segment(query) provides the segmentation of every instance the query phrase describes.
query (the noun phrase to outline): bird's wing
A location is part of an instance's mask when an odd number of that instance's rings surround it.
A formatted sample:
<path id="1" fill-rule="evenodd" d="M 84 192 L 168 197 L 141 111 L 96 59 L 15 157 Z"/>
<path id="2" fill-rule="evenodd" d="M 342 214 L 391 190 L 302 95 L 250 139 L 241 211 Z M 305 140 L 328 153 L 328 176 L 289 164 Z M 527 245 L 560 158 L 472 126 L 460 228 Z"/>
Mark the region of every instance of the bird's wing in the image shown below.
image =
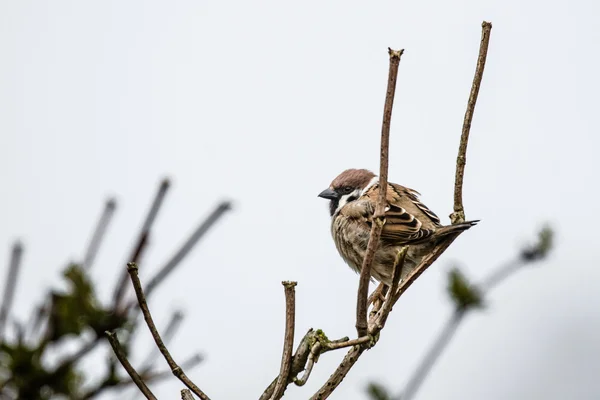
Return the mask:
<path id="1" fill-rule="evenodd" d="M 403 245 L 412 244 L 423 241 L 433 235 L 437 226 L 440 226 L 440 220 L 432 211 L 419 201 L 418 196 L 418 192 L 396 184 L 389 184 L 386 198 L 388 205 L 385 212 L 385 223 L 382 230 L 381 241 L 396 245 Z M 370 190 L 364 195 L 370 199 L 371 211 L 367 221 L 370 224 L 372 220 L 375 205 L 378 200 L 379 189 L 374 187 L 375 190 Z"/>

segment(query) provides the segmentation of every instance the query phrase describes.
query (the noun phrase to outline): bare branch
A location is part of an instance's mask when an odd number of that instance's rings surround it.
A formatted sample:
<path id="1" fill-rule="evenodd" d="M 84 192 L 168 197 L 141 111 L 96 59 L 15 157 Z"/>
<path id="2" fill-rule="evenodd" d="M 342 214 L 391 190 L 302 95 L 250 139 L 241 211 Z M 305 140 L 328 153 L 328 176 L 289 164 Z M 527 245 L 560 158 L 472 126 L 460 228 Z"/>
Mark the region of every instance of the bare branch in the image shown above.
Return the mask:
<path id="1" fill-rule="evenodd" d="M 82 265 L 82 268 L 88 269 L 92 266 L 101 243 L 105 235 L 107 227 L 111 220 L 116 208 L 116 201 L 113 199 L 109 199 L 105 204 L 105 206 L 86 250 Z"/>
<path id="2" fill-rule="evenodd" d="M 194 400 L 194 398 L 189 389 L 184 389 L 182 390 L 181 391 L 181 396 L 182 400 Z"/>
<path id="3" fill-rule="evenodd" d="M 6 280 L 3 295 L 2 304 L 0 307 L 0 342 L 2 342 L 4 334 L 4 330 L 14 296 L 15 289 L 17 285 L 18 274 L 21 264 L 22 255 L 23 251 L 23 247 L 21 243 L 17 241 L 13 246 Z"/>
<path id="4" fill-rule="evenodd" d="M 394 262 L 391 288 L 389 290 L 381 309 L 380 315 L 375 324 L 370 327 L 370 333 L 373 335 L 378 333 L 385 325 L 388 316 L 392 309 L 394 303 L 393 300 L 394 295 L 397 291 L 404 263 L 408 250 L 409 246 L 404 246 L 397 254 Z"/>
<path id="5" fill-rule="evenodd" d="M 348 347 L 369 343 L 372 339 L 370 336 L 365 336 L 358 338 L 344 341 L 340 342 L 332 342 L 328 343 L 326 347 L 326 351 L 329 351 L 343 348 Z"/>
<path id="6" fill-rule="evenodd" d="M 181 325 L 183 318 L 183 313 L 180 311 L 175 311 L 172 315 L 166 327 L 162 336 L 164 344 L 168 345 L 171 340 Z M 140 370 L 143 374 L 151 369 L 155 360 L 160 353 L 156 347 L 153 347 L 150 351 L 146 359 L 141 365 Z"/>
<path id="7" fill-rule="evenodd" d="M 316 342 L 312 348 L 310 354 L 308 358 L 306 367 L 304 373 L 301 378 L 294 377 L 293 382 L 298 386 L 303 386 L 307 381 L 312 371 L 313 367 L 317 360 L 321 349 L 321 342 Z"/>
<path id="8" fill-rule="evenodd" d="M 286 323 L 281 365 L 280 372 L 271 400 L 277 400 L 282 397 L 288 384 L 293 348 L 293 344 L 295 324 L 295 287 L 298 282 L 287 281 L 283 281 L 282 284 L 284 286 L 286 302 Z"/>
<path id="9" fill-rule="evenodd" d="M 462 202 L 462 189 L 468 139 L 475 105 L 480 86 L 486 59 L 490 33 L 492 25 L 488 22 L 482 22 L 482 36 L 479 55 L 475 77 L 473 83 L 465 117 L 457 161 L 456 169 L 454 197 L 455 199 L 454 209 L 455 211 L 450 217 L 453 224 L 464 222 L 465 218 L 464 209 Z M 426 269 L 445 251 L 456 238 L 459 234 L 449 235 L 445 241 L 439 244 L 427 255 L 422 260 L 419 266 L 414 269 L 401 284 L 394 298 L 394 304 L 399 298 Z"/>
<path id="10" fill-rule="evenodd" d="M 446 240 L 434 247 L 432 251 L 422 258 L 421 262 L 414 270 L 410 272 L 406 279 L 401 282 L 396 293 L 393 298 L 393 304 L 395 304 L 401 296 L 427 268 L 433 264 L 439 257 L 452 243 L 461 232 L 452 235 L 448 235 Z"/>
<path id="11" fill-rule="evenodd" d="M 318 340 L 318 331 L 311 329 L 309 329 L 300 342 L 292 358 L 291 367 L 289 375 L 288 384 L 301 372 L 304 370 L 308 359 L 312 351 L 312 347 Z M 270 399 L 274 391 L 279 378 L 279 374 L 264 391 L 258 400 L 266 400 Z"/>
<path id="12" fill-rule="evenodd" d="M 147 325 L 157 346 L 167 362 L 173 374 L 179 379 L 195 394 L 202 400 L 210 400 L 208 396 L 201 391 L 187 376 L 182 369 L 173 359 L 161 338 L 151 316 L 140 281 L 138 275 L 138 266 L 134 263 L 128 263 L 127 268 L 133 284 L 138 302 Z"/>
<path id="13" fill-rule="evenodd" d="M 489 42 L 492 25 L 490 22 L 483 21 L 482 26 L 482 34 L 478 59 L 474 78 L 464 118 L 462 131 L 456 165 L 456 169 L 454 195 L 454 211 L 450 216 L 452 224 L 461 223 L 465 221 L 465 216 L 462 198 L 462 190 L 465 166 L 466 164 L 466 154 L 470 130 L 476 103 L 482 79 L 486 61 Z"/>
<path id="14" fill-rule="evenodd" d="M 160 283 L 164 281 L 167 277 L 192 249 L 196 244 L 227 211 L 231 210 L 231 203 L 227 201 L 222 201 L 216 208 L 198 227 L 181 247 L 166 264 L 159 271 L 150 281 L 145 287 L 146 296 L 149 296 Z"/>
<path id="15" fill-rule="evenodd" d="M 371 276 L 371 266 L 385 221 L 384 216 L 385 212 L 388 174 L 389 142 L 390 125 L 396 86 L 396 81 L 400 60 L 404 50 L 394 51 L 388 47 L 389 59 L 389 68 L 388 83 L 384 108 L 384 113 L 382 126 L 381 141 L 380 173 L 379 180 L 379 196 L 374 214 L 372 227 L 366 253 L 362 263 L 360 277 L 357 300 L 356 328 L 359 337 L 367 334 L 367 305 L 368 289 Z"/>
<path id="16" fill-rule="evenodd" d="M 150 231 L 160 208 L 162 204 L 167 191 L 170 186 L 170 181 L 166 178 L 162 180 L 157 193 L 153 201 L 150 209 L 143 224 L 136 243 L 128 260 L 126 261 L 137 263 L 140 261 L 140 257 L 148 242 Z M 116 311 L 119 308 L 125 294 L 127 279 L 127 273 L 125 270 L 120 277 L 113 295 L 113 304 Z"/>
<path id="17" fill-rule="evenodd" d="M 120 362 L 136 385 L 147 399 L 152 400 L 156 400 L 156 397 L 154 395 L 143 381 L 139 375 L 129 362 L 124 352 L 119 343 L 115 333 L 112 333 L 106 330 L 106 334 L 113 350 Z"/>
<path id="18" fill-rule="evenodd" d="M 88 392 L 81 396 L 81 400 L 85 400 L 93 398 L 97 396 L 104 391 L 113 388 L 125 387 L 135 382 L 128 378 L 122 377 L 115 382 L 110 380 L 102 382 L 94 388 L 89 390 Z M 172 376 L 172 373 L 169 369 L 168 371 L 152 372 L 143 372 L 139 373 L 142 380 L 147 383 L 154 382 L 158 382 Z M 181 363 L 183 369 L 192 369 L 203 361 L 203 357 L 197 353 L 190 358 Z"/>
<path id="19" fill-rule="evenodd" d="M 350 349 L 338 367 L 321 388 L 309 400 L 322 400 L 328 398 L 331 394 L 339 385 L 364 351 L 366 348 L 362 345 L 356 345 Z"/>

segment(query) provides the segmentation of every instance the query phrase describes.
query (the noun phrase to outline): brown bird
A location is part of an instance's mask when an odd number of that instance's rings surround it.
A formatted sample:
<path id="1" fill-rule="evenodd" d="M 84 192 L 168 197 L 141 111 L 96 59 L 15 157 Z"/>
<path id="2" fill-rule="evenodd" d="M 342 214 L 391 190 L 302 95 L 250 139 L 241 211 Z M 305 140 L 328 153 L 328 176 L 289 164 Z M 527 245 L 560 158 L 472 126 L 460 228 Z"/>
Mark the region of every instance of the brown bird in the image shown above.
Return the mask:
<path id="1" fill-rule="evenodd" d="M 386 199 L 385 222 L 380 239 L 371 268 L 371 276 L 391 287 L 394 261 L 399 250 L 404 246 L 409 246 L 400 279 L 405 278 L 433 248 L 439 242 L 446 239 L 447 235 L 466 230 L 479 221 L 471 221 L 449 226 L 443 226 L 438 216 L 434 213 L 419 200 L 417 191 L 394 183 L 388 183 Z M 360 272 L 366 251 L 375 209 L 379 195 L 379 178 L 373 173 L 365 169 L 348 169 L 335 178 L 329 187 L 317 196 L 330 200 L 331 232 L 338 251 L 347 264 L 356 272 Z"/>

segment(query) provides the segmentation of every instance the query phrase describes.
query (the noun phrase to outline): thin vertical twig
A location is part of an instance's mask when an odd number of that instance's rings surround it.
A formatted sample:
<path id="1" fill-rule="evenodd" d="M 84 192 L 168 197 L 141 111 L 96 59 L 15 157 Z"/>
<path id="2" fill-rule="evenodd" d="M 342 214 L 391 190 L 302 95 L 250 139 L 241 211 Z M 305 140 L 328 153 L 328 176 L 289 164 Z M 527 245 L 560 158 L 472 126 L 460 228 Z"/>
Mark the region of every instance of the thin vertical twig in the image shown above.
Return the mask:
<path id="1" fill-rule="evenodd" d="M 4 335 L 4 331 L 13 300 L 18 278 L 18 274 L 20 269 L 23 250 L 23 245 L 18 241 L 13 244 L 11 256 L 3 293 L 2 304 L 0 307 L 0 342 L 2 342 Z"/>
<path id="2" fill-rule="evenodd" d="M 396 256 L 393 268 L 392 284 L 385 299 L 381 308 L 380 316 L 376 319 L 376 323 L 370 327 L 370 332 L 372 335 L 378 333 L 385 326 L 388 316 L 392 309 L 394 303 L 393 299 L 398 287 L 405 259 L 409 248 L 408 246 L 403 246 Z"/>
<path id="3" fill-rule="evenodd" d="M 227 211 L 231 210 L 231 203 L 227 201 L 222 201 L 215 209 L 198 227 L 181 247 L 150 281 L 146 286 L 145 289 L 146 296 L 149 296 L 156 288 L 175 268 L 184 258 L 204 235 L 214 226 Z"/>
<path id="4" fill-rule="evenodd" d="M 462 195 L 462 190 L 465 166 L 466 164 L 466 154 L 470 130 L 478 95 L 480 88 L 486 61 L 492 25 L 490 22 L 483 21 L 482 26 L 482 33 L 479 52 L 476 69 L 465 114 L 456 165 L 454 196 L 454 212 L 449 216 L 453 224 L 465 222 L 465 217 Z"/>
<path id="5" fill-rule="evenodd" d="M 134 263 L 128 263 L 127 270 L 130 276 L 136 295 L 139 305 L 147 325 L 156 344 L 161 353 L 164 357 L 173 374 L 180 380 L 195 394 L 202 400 L 210 400 L 210 398 L 191 381 L 180 366 L 173 359 L 165 345 L 154 323 L 148 307 L 138 274 L 138 266 Z"/>
<path id="6" fill-rule="evenodd" d="M 166 194 L 170 186 L 170 181 L 166 178 L 162 180 L 157 193 L 140 231 L 138 238 L 130 256 L 127 261 L 137 263 L 140 261 L 141 255 L 147 244 L 152 226 L 163 202 Z M 125 293 L 127 282 L 127 272 L 125 271 L 121 274 L 113 295 L 113 305 L 115 310 L 119 309 Z"/>
<path id="7" fill-rule="evenodd" d="M 91 238 L 84 256 L 82 268 L 86 269 L 90 269 L 94 261 L 107 229 L 116 208 L 116 202 L 113 198 L 105 202 L 105 206 Z"/>
<path id="8" fill-rule="evenodd" d="M 389 144 L 389 139 L 391 120 L 399 63 L 404 50 L 395 51 L 388 47 L 389 61 L 389 70 L 387 87 L 383 118 L 381 138 L 380 170 L 379 181 L 379 196 L 374 214 L 370 236 L 365 256 L 362 263 L 357 297 L 356 328 L 359 337 L 367 334 L 368 325 L 367 322 L 367 303 L 369 283 L 371 278 L 371 266 L 385 221 L 384 216 L 385 212 L 388 174 Z"/>
<path id="9" fill-rule="evenodd" d="M 295 325 L 295 287 L 298 282 L 287 281 L 283 281 L 282 284 L 284 287 L 286 303 L 286 319 L 284 341 L 280 371 L 273 395 L 271 396 L 271 400 L 277 400 L 282 397 L 288 384 L 293 350 L 293 344 Z"/>
<path id="10" fill-rule="evenodd" d="M 147 399 L 152 400 L 156 400 L 156 398 L 137 372 L 129 362 L 124 352 L 119 343 L 115 333 L 110 332 L 106 331 L 107 336 L 110 344 L 115 354 L 120 362 L 136 385 Z"/>
<path id="11" fill-rule="evenodd" d="M 463 180 L 466 161 L 467 144 L 469 137 L 472 119 L 483 75 L 487 54 L 492 25 L 490 22 L 483 21 L 482 26 L 482 34 L 476 70 L 465 115 L 456 165 L 456 170 L 454 192 L 454 211 L 450 216 L 451 221 L 454 225 L 465 221 L 465 217 L 464 208 L 462 200 Z M 399 298 L 426 269 L 450 246 L 460 233 L 452 235 L 448 235 L 446 240 L 439 244 L 428 254 L 424 257 L 420 263 L 407 277 L 400 285 L 399 289 L 394 298 L 394 304 Z"/>

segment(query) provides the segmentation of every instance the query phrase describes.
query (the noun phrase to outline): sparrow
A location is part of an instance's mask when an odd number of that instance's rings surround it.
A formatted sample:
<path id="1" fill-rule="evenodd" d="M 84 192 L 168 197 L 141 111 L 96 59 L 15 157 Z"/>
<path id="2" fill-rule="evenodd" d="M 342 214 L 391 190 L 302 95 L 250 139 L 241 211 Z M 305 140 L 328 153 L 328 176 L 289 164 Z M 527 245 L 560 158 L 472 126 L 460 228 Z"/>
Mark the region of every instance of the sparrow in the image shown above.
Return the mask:
<path id="1" fill-rule="evenodd" d="M 447 240 L 448 235 L 466 230 L 479 221 L 472 221 L 446 226 L 442 225 L 439 217 L 419 200 L 420 193 L 412 189 L 393 183 L 388 183 L 386 196 L 385 221 L 377 249 L 371 267 L 371 277 L 391 287 L 395 259 L 399 251 L 405 246 L 409 245 L 400 277 L 402 281 L 440 241 Z M 329 187 L 321 192 L 318 197 L 330 200 L 329 208 L 331 216 L 331 232 L 338 252 L 348 265 L 359 274 L 369 241 L 373 218 L 380 191 L 378 177 L 371 171 L 364 169 L 348 169 L 335 178 Z"/>

